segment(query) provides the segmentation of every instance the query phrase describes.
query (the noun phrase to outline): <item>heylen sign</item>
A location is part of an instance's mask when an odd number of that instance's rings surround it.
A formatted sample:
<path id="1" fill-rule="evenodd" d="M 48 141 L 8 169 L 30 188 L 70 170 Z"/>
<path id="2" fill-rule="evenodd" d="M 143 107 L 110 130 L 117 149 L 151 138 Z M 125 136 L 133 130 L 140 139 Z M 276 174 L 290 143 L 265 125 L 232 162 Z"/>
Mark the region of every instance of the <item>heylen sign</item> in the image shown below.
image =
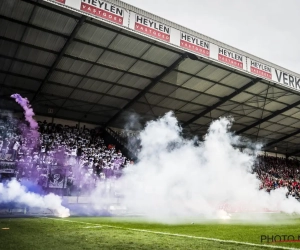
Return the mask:
<path id="1" fill-rule="evenodd" d="M 268 66 L 258 62 L 251 59 L 249 60 L 250 72 L 263 77 L 265 78 L 272 79 L 272 71 L 271 67 Z"/>
<path id="2" fill-rule="evenodd" d="M 162 24 L 142 16 L 136 14 L 135 19 L 134 29 L 143 33 L 151 36 L 165 41 L 170 42 L 170 27 L 168 27 Z"/>
<path id="3" fill-rule="evenodd" d="M 180 34 L 180 47 L 182 47 L 197 53 L 202 55 L 209 56 L 210 54 L 210 49 L 209 42 L 207 42 L 203 40 L 192 36 L 182 32 Z"/>
<path id="4" fill-rule="evenodd" d="M 80 10 L 84 11 L 110 21 L 118 24 L 123 25 L 124 15 L 124 10 L 121 8 L 100 0 L 81 0 L 81 3 Z"/>
<path id="5" fill-rule="evenodd" d="M 219 46 L 218 51 L 218 60 L 236 67 L 243 69 L 243 56 L 240 55 L 236 53 L 230 51 L 226 49 L 220 48 Z"/>

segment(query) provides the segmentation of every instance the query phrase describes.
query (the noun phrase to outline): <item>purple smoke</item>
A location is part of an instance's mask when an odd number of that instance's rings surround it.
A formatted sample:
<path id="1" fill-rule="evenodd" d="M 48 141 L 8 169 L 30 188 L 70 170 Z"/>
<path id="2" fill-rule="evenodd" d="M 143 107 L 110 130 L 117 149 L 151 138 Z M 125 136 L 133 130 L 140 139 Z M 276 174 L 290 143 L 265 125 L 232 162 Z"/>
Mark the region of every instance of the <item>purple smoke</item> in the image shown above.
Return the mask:
<path id="1" fill-rule="evenodd" d="M 32 109 L 28 99 L 27 98 L 23 98 L 21 95 L 16 93 L 10 96 L 15 99 L 15 100 L 24 110 L 25 119 L 29 122 L 30 126 L 30 128 L 35 130 L 38 128 L 38 124 L 33 118 L 34 114 L 33 109 Z"/>
<path id="2" fill-rule="evenodd" d="M 20 182 L 21 185 L 25 187 L 26 187 L 27 192 L 35 193 L 38 194 L 43 195 L 44 193 L 44 192 L 41 186 L 31 181 L 26 179 L 22 179 Z"/>

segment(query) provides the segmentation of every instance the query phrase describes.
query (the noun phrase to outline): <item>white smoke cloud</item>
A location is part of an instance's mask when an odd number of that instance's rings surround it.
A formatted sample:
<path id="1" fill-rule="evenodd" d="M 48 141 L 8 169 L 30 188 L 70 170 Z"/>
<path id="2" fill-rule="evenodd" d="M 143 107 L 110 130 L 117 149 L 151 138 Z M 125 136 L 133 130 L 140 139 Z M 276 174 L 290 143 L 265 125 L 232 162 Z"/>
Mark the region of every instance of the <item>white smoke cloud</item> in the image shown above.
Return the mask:
<path id="1" fill-rule="evenodd" d="M 210 126 L 204 142 L 196 147 L 194 141 L 185 139 L 181 135 L 181 129 L 173 114 L 170 112 L 158 120 L 149 122 L 141 133 L 142 150 L 139 155 L 139 161 L 132 167 L 125 169 L 124 175 L 117 183 L 120 191 L 124 196 L 120 203 L 127 206 L 129 210 L 141 213 L 148 219 L 163 222 L 174 223 L 198 216 L 208 218 L 228 218 L 222 209 L 226 203 L 232 210 L 263 211 L 267 209 L 273 211 L 277 210 L 289 213 L 300 213 L 300 203 L 293 198 L 285 198 L 286 189 L 281 189 L 268 193 L 259 189 L 260 182 L 251 171 L 256 158 L 255 154 L 244 153 L 233 146 L 241 144 L 241 138 L 229 132 L 233 120 L 225 118 L 221 118 L 213 122 Z M 252 148 L 259 150 L 259 145 L 253 145 Z"/>
<path id="2" fill-rule="evenodd" d="M 4 203 L 13 202 L 22 204 L 31 207 L 50 209 L 54 212 L 54 214 L 60 217 L 66 217 L 70 216 L 69 209 L 68 209 L 61 205 L 62 201 L 60 197 L 52 193 L 48 194 L 49 195 L 42 196 L 38 194 L 27 191 L 25 186 L 23 186 L 16 180 L 14 179 L 6 184 L 0 183 L 0 203 Z"/>

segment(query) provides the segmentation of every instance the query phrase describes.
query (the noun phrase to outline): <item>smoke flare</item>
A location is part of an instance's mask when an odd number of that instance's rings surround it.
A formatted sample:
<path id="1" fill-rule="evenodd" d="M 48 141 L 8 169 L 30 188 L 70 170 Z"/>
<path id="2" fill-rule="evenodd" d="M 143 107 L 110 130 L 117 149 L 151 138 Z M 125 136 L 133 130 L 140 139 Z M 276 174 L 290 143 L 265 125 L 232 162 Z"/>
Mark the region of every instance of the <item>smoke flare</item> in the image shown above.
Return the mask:
<path id="1" fill-rule="evenodd" d="M 22 107 L 24 111 L 25 119 L 29 122 L 30 126 L 30 128 L 36 130 L 38 127 L 38 123 L 34 120 L 33 116 L 35 115 L 31 106 L 28 99 L 27 98 L 23 98 L 21 95 L 16 93 L 16 94 L 11 95 L 12 99 L 13 97 L 17 103 Z"/>

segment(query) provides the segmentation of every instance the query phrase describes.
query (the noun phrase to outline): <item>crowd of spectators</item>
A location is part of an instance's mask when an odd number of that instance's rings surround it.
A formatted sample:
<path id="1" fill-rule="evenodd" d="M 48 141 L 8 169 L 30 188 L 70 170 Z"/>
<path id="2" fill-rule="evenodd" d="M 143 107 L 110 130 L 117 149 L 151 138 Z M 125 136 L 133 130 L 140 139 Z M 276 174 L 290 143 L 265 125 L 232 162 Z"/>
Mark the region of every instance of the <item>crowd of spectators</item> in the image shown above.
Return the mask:
<path id="1" fill-rule="evenodd" d="M 114 129 L 110 129 L 108 130 L 113 131 L 113 135 L 114 133 L 120 140 L 121 138 L 121 143 L 125 144 L 125 145 L 130 151 L 136 158 L 141 149 L 141 144 L 140 133 L 137 131 L 126 130 Z"/>
<path id="2" fill-rule="evenodd" d="M 86 191 L 97 185 L 97 181 L 104 181 L 108 179 L 115 179 L 120 176 L 124 167 L 128 166 L 133 163 L 112 145 L 106 145 L 102 137 L 101 129 L 92 129 L 73 127 L 70 126 L 44 122 L 39 122 L 39 133 L 36 137 L 33 131 L 29 130 L 27 125 L 23 121 L 7 116 L 5 117 L 0 117 L 0 158 L 1 164 L 0 168 L 5 169 L 10 164 L 15 163 L 15 176 L 19 181 L 29 180 L 45 188 L 66 188 L 69 195 L 74 190 L 82 192 Z M 2 179 L 9 175 L 1 171 L 1 175 Z"/>
<path id="3" fill-rule="evenodd" d="M 293 159 L 291 158 L 287 159 L 283 157 L 267 156 L 258 156 L 258 158 L 254 169 L 258 177 L 261 181 L 260 189 L 265 189 L 268 193 L 275 189 L 283 187 L 287 187 L 288 190 L 286 195 L 289 196 L 295 197 L 296 199 L 300 199 L 300 164 L 298 159 Z"/>
<path id="4" fill-rule="evenodd" d="M 127 140 L 130 139 L 134 139 L 138 141 L 140 140 L 139 136 L 139 132 L 135 131 L 127 130 L 113 129 L 115 132 L 116 133 L 122 138 Z"/>

